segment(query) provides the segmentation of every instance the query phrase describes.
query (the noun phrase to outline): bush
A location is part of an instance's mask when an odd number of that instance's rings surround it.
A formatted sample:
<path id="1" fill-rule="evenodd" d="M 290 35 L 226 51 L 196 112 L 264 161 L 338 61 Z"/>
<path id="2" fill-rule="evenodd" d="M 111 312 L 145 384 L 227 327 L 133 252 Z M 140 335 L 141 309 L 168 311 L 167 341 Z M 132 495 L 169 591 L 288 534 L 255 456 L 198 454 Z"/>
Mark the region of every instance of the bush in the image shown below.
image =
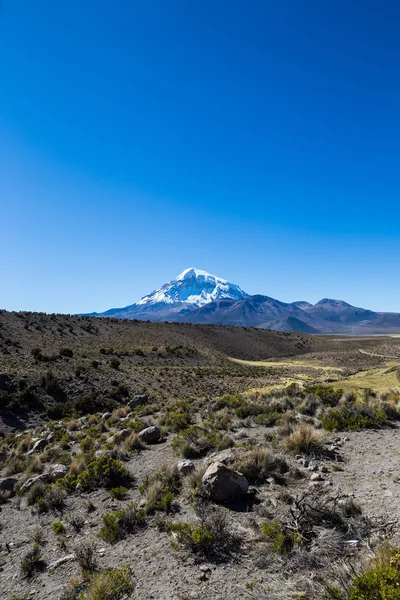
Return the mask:
<path id="1" fill-rule="evenodd" d="M 235 442 L 228 435 L 214 429 L 207 429 L 197 425 L 193 425 L 183 430 L 179 435 L 173 438 L 171 442 L 171 446 L 175 453 L 185 458 L 194 458 L 205 455 L 210 449 L 223 450 L 233 446 Z"/>
<path id="2" fill-rule="evenodd" d="M 104 514 L 102 515 L 103 525 L 100 531 L 99 535 L 105 542 L 114 543 L 119 540 L 136 531 L 140 526 L 144 525 L 146 513 L 144 509 L 138 509 L 134 503 L 128 505 L 126 509 L 121 509 L 111 513 Z"/>
<path id="3" fill-rule="evenodd" d="M 41 549 L 38 543 L 34 543 L 32 548 L 24 556 L 20 563 L 20 567 L 23 575 L 28 578 L 32 576 L 35 572 L 42 571 L 46 568 L 46 563 L 42 558 Z"/>
<path id="4" fill-rule="evenodd" d="M 57 521 L 52 524 L 52 529 L 55 534 L 58 535 L 64 534 L 66 530 L 65 527 L 61 521 Z"/>
<path id="5" fill-rule="evenodd" d="M 93 575 L 90 581 L 88 589 L 85 593 L 82 594 L 82 600 L 119 600 L 134 589 L 132 570 L 127 564 L 125 567 L 101 571 Z"/>
<path id="6" fill-rule="evenodd" d="M 147 490 L 147 501 L 146 506 L 147 512 L 151 514 L 157 511 L 162 511 L 169 512 L 176 494 L 180 493 L 181 485 L 181 479 L 176 466 L 163 465 L 160 469 L 153 473 L 141 487 L 141 491 Z"/>
<path id="7" fill-rule="evenodd" d="M 261 525 L 262 534 L 271 541 L 273 550 L 280 554 L 286 553 L 291 551 L 296 541 L 300 541 L 300 536 L 290 530 L 281 523 L 277 521 L 271 521 Z"/>
<path id="8" fill-rule="evenodd" d="M 200 505 L 199 509 L 200 523 L 198 524 L 180 523 L 170 524 L 168 533 L 172 538 L 171 544 L 174 549 L 187 551 L 207 560 L 223 561 L 229 558 L 240 545 L 240 538 L 229 529 L 226 516 L 221 510 L 215 510 L 212 513 L 207 505 Z"/>
<path id="9" fill-rule="evenodd" d="M 400 596 L 400 548 L 392 547 L 387 546 L 381 551 L 368 569 L 363 573 L 355 577 L 348 589 L 347 593 L 343 593 L 339 588 L 334 587 L 329 589 L 323 600 L 398 600 Z"/>
<path id="10" fill-rule="evenodd" d="M 284 458 L 271 453 L 271 451 L 265 448 L 255 448 L 257 449 L 251 450 L 238 460 L 235 462 L 235 466 L 246 478 L 250 483 L 255 484 L 265 482 L 272 474 L 281 474 L 285 473 L 289 470 L 289 466 Z"/>
<path id="11" fill-rule="evenodd" d="M 120 487 L 113 488 L 110 490 L 110 494 L 112 498 L 119 500 L 124 500 L 126 497 L 128 493 L 128 489 L 124 486 L 120 486 Z"/>
<path id="12" fill-rule="evenodd" d="M 328 407 L 332 407 L 336 406 L 339 402 L 343 395 L 343 389 L 334 389 L 333 387 L 320 384 L 318 385 L 313 385 L 305 387 L 304 392 L 312 394 L 320 399 L 324 405 Z"/>
<path id="13" fill-rule="evenodd" d="M 81 569 L 84 574 L 94 572 L 97 568 L 97 562 L 96 558 L 97 546 L 94 540 L 84 540 L 77 545 L 74 549 L 75 556 Z"/>
<path id="14" fill-rule="evenodd" d="M 102 456 L 91 461 L 83 471 L 78 475 L 71 473 L 57 481 L 57 485 L 62 487 L 70 492 L 74 491 L 77 485 L 82 491 L 89 491 L 102 487 L 111 488 L 118 487 L 123 484 L 132 481 L 132 476 L 120 460 L 112 458 L 111 456 Z"/>
<path id="15" fill-rule="evenodd" d="M 330 431 L 337 431 L 358 430 L 362 429 L 380 427 L 388 423 L 388 419 L 387 415 L 383 409 L 376 405 L 359 404 L 347 402 L 339 406 L 331 409 L 323 416 L 321 421 L 323 429 Z"/>
<path id="16" fill-rule="evenodd" d="M 301 454 L 315 456 L 320 456 L 323 452 L 323 444 L 321 435 L 316 430 L 305 424 L 301 424 L 298 428 L 285 439 L 283 444 L 286 451 L 291 454 Z"/>

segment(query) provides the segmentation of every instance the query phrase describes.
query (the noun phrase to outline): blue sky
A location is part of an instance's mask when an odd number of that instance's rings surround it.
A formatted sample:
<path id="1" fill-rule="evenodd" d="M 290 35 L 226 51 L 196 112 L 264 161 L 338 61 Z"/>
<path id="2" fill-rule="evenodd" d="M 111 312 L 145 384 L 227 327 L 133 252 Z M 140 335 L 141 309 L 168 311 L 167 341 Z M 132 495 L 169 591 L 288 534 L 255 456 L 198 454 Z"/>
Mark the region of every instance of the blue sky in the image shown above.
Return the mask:
<path id="1" fill-rule="evenodd" d="M 325 295 L 377 310 L 400 311 L 400 73 L 400 5 L 397 1 L 243 0 L 73 0 L 64 3 L 51 0 L 3 0 L 0 16 L 0 254 L 2 258 L 0 306 L 10 310 L 41 310 L 49 312 L 84 312 L 128 305 L 192 265 L 236 282 L 249 293 L 263 293 L 285 301 L 304 299 L 315 302 Z"/>

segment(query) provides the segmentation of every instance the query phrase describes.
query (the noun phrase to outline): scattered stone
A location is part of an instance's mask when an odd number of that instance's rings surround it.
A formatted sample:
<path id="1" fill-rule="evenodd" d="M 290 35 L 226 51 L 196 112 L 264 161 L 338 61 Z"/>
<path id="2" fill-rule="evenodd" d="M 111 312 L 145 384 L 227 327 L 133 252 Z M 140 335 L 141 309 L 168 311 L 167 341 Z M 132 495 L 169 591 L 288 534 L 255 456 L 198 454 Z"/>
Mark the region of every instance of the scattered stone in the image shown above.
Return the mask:
<path id="1" fill-rule="evenodd" d="M 71 554 L 66 556 L 65 556 L 54 561 L 48 565 L 47 570 L 53 570 L 65 563 L 75 559 L 75 554 Z"/>
<path id="2" fill-rule="evenodd" d="M 61 464 L 54 464 L 49 467 L 47 474 L 48 473 L 49 480 L 53 483 L 59 479 L 63 478 L 67 473 L 68 469 L 65 465 Z"/>
<path id="3" fill-rule="evenodd" d="M 159 427 L 155 426 L 152 426 L 145 429 L 138 433 L 139 438 L 143 441 L 150 444 L 159 441 L 161 437 L 161 431 Z"/>
<path id="4" fill-rule="evenodd" d="M 27 452 L 27 456 L 29 456 L 33 454 L 42 450 L 48 445 L 49 441 L 46 437 L 41 439 L 37 440 L 32 448 L 32 449 Z"/>
<path id="5" fill-rule="evenodd" d="M 49 474 L 47 473 L 43 473 L 39 475 L 31 478 L 26 481 L 21 487 L 21 491 L 26 491 L 30 489 L 31 487 L 37 483 L 48 483 L 49 479 Z"/>
<path id="6" fill-rule="evenodd" d="M 206 464 L 211 464 L 215 462 L 218 462 L 227 465 L 232 464 L 235 460 L 235 456 L 234 452 L 230 449 L 226 449 L 218 453 L 214 453 L 205 459 Z"/>
<path id="7" fill-rule="evenodd" d="M 108 439 L 108 442 L 111 443 L 118 444 L 129 436 L 130 432 L 128 429 L 123 429 L 119 431 L 118 431 Z"/>
<path id="8" fill-rule="evenodd" d="M 183 475 L 187 475 L 191 473 L 191 472 L 196 469 L 194 463 L 190 460 L 183 460 L 177 463 L 177 468 L 179 472 Z"/>
<path id="9" fill-rule="evenodd" d="M 139 406 L 141 406 L 148 403 L 149 399 L 147 395 L 136 395 L 126 404 L 132 409 L 133 409 Z"/>
<path id="10" fill-rule="evenodd" d="M 311 481 L 321 481 L 322 478 L 321 477 L 320 473 L 314 472 L 311 476 Z"/>
<path id="11" fill-rule="evenodd" d="M 213 501 L 220 502 L 245 495 L 248 491 L 248 482 L 245 476 L 239 472 L 234 470 L 219 462 L 213 462 L 208 468 L 203 476 L 202 481 L 203 487 L 209 496 Z"/>
<path id="12" fill-rule="evenodd" d="M 323 473 L 328 473 L 328 467 L 326 465 L 322 465 L 320 468 L 320 472 Z"/>

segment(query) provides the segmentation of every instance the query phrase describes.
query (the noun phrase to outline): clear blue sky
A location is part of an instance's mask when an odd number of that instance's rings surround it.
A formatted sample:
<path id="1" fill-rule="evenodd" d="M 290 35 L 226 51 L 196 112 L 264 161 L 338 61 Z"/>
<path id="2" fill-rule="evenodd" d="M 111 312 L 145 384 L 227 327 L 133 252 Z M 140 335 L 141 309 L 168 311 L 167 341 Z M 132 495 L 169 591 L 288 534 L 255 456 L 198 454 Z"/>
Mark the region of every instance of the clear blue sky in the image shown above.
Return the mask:
<path id="1" fill-rule="evenodd" d="M 304 299 L 315 302 L 325 295 L 377 310 L 400 311 L 400 3 L 396 0 L 272 0 L 3 0 L 0 12 L 0 252 L 1 260 L 0 307 L 12 310 L 41 310 L 49 312 L 84 312 L 128 305 L 192 265 L 231 280 L 250 293 L 263 293 L 285 301 Z"/>

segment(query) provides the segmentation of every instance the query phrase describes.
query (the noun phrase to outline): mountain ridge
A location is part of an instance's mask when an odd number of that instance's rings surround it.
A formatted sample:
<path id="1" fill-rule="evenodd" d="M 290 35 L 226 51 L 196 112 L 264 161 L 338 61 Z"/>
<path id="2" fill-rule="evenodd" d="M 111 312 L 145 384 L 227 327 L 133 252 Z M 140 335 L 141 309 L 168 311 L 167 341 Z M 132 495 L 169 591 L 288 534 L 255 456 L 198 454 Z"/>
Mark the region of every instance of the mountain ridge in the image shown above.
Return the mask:
<path id="1" fill-rule="evenodd" d="M 400 333 L 400 314 L 379 312 L 354 306 L 342 300 L 323 298 L 314 305 L 304 300 L 288 303 L 260 294 L 251 295 L 241 289 L 238 285 L 199 269 L 192 267 L 186 269 L 175 278 L 152 292 L 142 297 L 140 301 L 122 308 L 113 308 L 101 313 L 90 313 L 84 316 L 106 317 L 145 320 L 157 322 L 165 321 L 251 327 L 281 331 L 297 331 L 302 333 L 321 334 L 366 335 L 392 333 Z"/>

